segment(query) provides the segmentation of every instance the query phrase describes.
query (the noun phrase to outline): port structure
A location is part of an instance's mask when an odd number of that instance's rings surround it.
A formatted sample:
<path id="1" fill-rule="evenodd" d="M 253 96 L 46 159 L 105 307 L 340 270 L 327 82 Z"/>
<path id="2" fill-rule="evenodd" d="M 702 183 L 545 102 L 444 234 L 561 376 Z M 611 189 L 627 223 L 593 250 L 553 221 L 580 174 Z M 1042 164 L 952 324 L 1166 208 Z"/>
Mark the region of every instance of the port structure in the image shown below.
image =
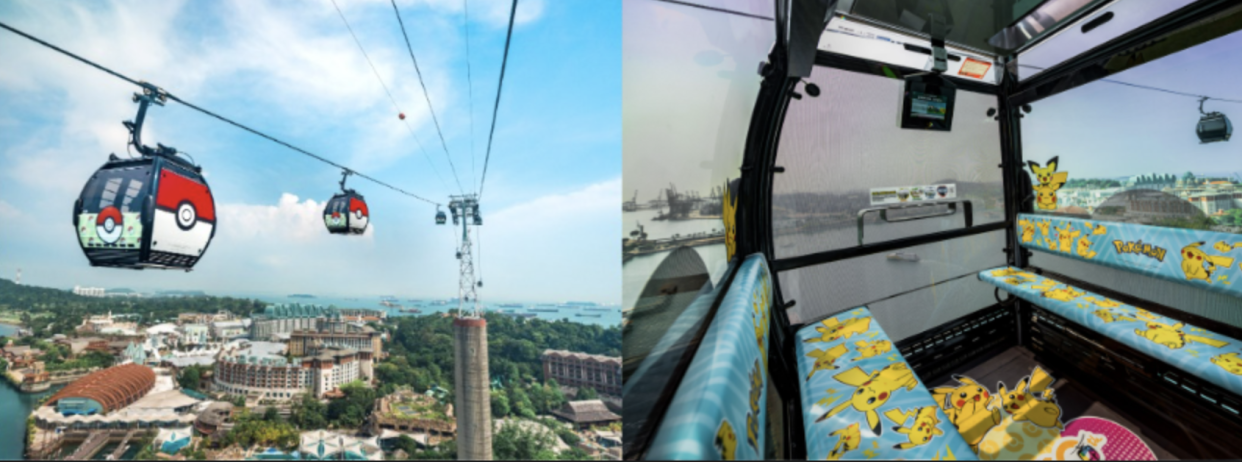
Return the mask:
<path id="1" fill-rule="evenodd" d="M 470 228 L 482 225 L 482 218 L 479 213 L 477 194 L 459 196 L 450 196 L 449 208 L 454 226 L 461 225 L 461 246 L 457 252 L 460 270 L 458 308 L 457 315 L 454 320 L 455 404 L 458 425 L 457 450 L 459 460 L 492 460 L 492 432 L 489 367 L 486 319 L 482 315 L 477 294 L 481 281 L 476 282 Z"/>

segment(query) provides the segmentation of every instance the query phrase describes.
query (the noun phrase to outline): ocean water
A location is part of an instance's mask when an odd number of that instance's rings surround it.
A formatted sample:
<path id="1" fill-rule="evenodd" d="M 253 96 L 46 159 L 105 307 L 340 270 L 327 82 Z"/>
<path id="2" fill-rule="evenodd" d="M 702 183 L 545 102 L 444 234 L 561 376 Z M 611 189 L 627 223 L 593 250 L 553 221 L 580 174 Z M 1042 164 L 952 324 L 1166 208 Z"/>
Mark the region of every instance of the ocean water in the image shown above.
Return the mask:
<path id="1" fill-rule="evenodd" d="M 21 393 L 18 389 L 9 384 L 8 380 L 0 380 L 0 405 L 0 437 L 0 460 L 22 459 L 25 445 L 25 420 L 39 400 L 53 393 L 56 389 L 34 394 Z M 8 325 L 0 324 L 0 335 L 7 336 L 15 336 L 18 328 Z"/>
<path id="2" fill-rule="evenodd" d="M 382 306 L 380 297 L 338 297 L 292 298 L 287 296 L 256 294 L 231 294 L 230 296 L 256 299 L 272 303 L 335 306 L 341 308 L 362 308 L 380 310 L 388 313 L 392 317 L 441 313 L 457 308 L 457 303 L 453 302 L 443 305 L 431 305 L 436 299 L 400 298 L 396 302 L 407 308 L 418 308 L 422 312 L 417 314 L 403 313 L 397 308 Z M 572 322 L 591 325 L 613 326 L 621 324 L 621 306 L 597 306 L 592 308 L 607 308 L 607 310 L 587 310 L 586 307 L 560 308 L 555 312 L 533 312 L 537 318 L 550 321 L 566 319 Z M 530 313 L 530 308 L 545 309 L 553 309 L 560 303 L 554 303 L 549 306 L 536 306 L 544 302 L 499 301 L 492 302 L 484 301 L 479 304 L 484 311 L 500 311 L 512 309 L 519 313 Z M 499 307 L 499 304 L 520 303 L 524 308 Z M 419 302 L 410 302 L 409 299 L 420 300 Z M 578 316 L 580 314 L 592 316 Z"/>
<path id="3" fill-rule="evenodd" d="M 723 229 L 723 222 L 718 219 L 684 220 L 678 221 L 653 221 L 659 210 L 650 209 L 623 213 L 623 237 L 630 238 L 629 233 L 637 229 L 636 223 L 641 223 L 650 240 L 671 237 L 675 234 L 685 235 Z M 646 284 L 660 264 L 672 251 L 662 252 L 635 257 L 623 263 L 623 278 L 622 307 L 633 307 Z M 724 243 L 693 247 L 703 260 L 714 282 L 717 282 L 726 262 L 726 249 Z"/>

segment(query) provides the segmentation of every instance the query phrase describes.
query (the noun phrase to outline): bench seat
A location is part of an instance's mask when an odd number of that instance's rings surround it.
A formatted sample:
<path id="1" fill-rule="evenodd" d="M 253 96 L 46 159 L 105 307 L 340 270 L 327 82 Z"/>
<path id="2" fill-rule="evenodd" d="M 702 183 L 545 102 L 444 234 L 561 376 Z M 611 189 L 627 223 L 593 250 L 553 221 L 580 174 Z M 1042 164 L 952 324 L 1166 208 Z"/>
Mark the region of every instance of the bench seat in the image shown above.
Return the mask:
<path id="1" fill-rule="evenodd" d="M 808 459 L 942 459 L 977 460 L 974 452 L 946 416 L 930 392 L 918 378 L 867 309 L 863 307 L 843 312 L 834 317 L 801 328 L 797 333 L 796 346 Z"/>
<path id="2" fill-rule="evenodd" d="M 1101 296 L 1054 280 L 1012 267 L 1005 267 L 979 272 L 979 279 L 990 283 L 1009 293 L 1137 350 L 1238 395 L 1242 395 L 1242 342 L 1225 336 Z"/>

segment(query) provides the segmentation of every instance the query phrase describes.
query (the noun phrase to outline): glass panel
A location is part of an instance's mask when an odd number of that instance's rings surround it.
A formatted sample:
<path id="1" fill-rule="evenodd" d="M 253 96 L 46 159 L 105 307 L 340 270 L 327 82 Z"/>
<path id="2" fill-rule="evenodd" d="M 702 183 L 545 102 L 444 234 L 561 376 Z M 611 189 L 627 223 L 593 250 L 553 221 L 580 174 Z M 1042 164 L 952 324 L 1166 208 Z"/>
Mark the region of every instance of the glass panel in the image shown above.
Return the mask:
<path id="1" fill-rule="evenodd" d="M 1004 230 L 907 248 L 890 254 L 875 254 L 778 273 L 784 300 L 796 300 L 796 305 L 788 310 L 791 323 L 807 323 L 817 321 L 829 315 L 873 302 L 897 294 L 930 285 L 934 288 L 943 285 L 950 290 L 974 286 L 964 285 L 945 285 L 946 281 L 961 277 L 974 281 L 977 271 L 1006 265 Z M 960 315 L 947 318 L 936 304 L 930 312 L 913 315 L 928 317 L 938 321 L 925 326 L 932 327 Z M 903 326 L 907 322 L 894 315 L 893 322 Z M 910 330 L 926 324 L 919 320 L 915 325 L 909 325 Z M 888 323 L 883 323 L 886 331 L 893 335 Z M 914 330 L 903 334 L 907 336 L 920 331 Z M 927 308 L 918 308 L 921 313 Z"/>
<path id="2" fill-rule="evenodd" d="M 764 60 L 774 41 L 773 21 L 667 2 L 635 1 L 623 3 L 623 91 L 626 96 L 623 108 L 623 242 L 623 306 L 631 310 L 658 265 L 679 245 L 693 245 L 718 283 L 725 257 L 720 191 L 727 181 L 738 177 L 747 132 L 759 85 L 756 67 Z M 771 16 L 770 1 L 765 14 Z M 701 2 L 713 6 L 718 2 Z"/>
<path id="3" fill-rule="evenodd" d="M 1236 32 L 1121 73 L 1109 79 L 1096 81 L 1034 103 L 1032 112 L 1021 120 L 1023 152 L 1035 188 L 1036 212 L 1073 215 L 1097 220 L 1242 233 L 1242 162 L 1237 146 L 1227 142 L 1202 143 L 1197 133 L 1197 125 L 1224 117 L 1242 117 L 1242 97 L 1235 80 L 1242 70 L 1242 32 Z M 1197 95 L 1229 100 L 1206 100 L 1201 114 Z"/>
<path id="4" fill-rule="evenodd" d="M 989 52 L 1003 51 L 988 42 L 995 34 L 1039 5 L 1041 1 L 1023 0 L 1006 0 L 983 2 L 976 0 L 897 0 L 893 1 L 854 1 L 852 13 L 908 30 L 925 33 L 930 33 L 930 14 L 939 15 L 947 28 L 946 41 Z M 1012 6 L 1013 15 L 997 15 L 996 6 L 1005 12 Z"/>
<path id="5" fill-rule="evenodd" d="M 692 0 L 710 9 L 668 1 L 623 1 L 623 193 L 623 305 L 626 315 L 624 332 L 624 436 L 627 454 L 660 396 L 674 392 L 666 387 L 679 360 L 697 346 L 693 342 L 719 289 L 722 276 L 728 273 L 722 218 L 722 187 L 738 176 L 751 115 L 759 89 L 758 64 L 766 58 L 774 40 L 774 22 L 747 15 L 772 17 L 772 1 L 729 2 Z M 723 8 L 735 12 L 722 12 L 710 8 Z"/>
<path id="6" fill-rule="evenodd" d="M 923 185 L 953 185 L 957 198 L 971 201 L 975 225 L 1003 221 L 1003 192 L 1001 182 L 999 129 L 996 121 L 986 115 L 987 109 L 995 106 L 995 96 L 958 90 L 951 132 L 900 129 L 898 125 L 905 81 L 817 66 L 809 80 L 822 88 L 820 97 L 806 97 L 790 102 L 776 162 L 786 170 L 775 177 L 773 189 L 773 229 L 778 259 L 859 245 L 858 212 L 872 207 L 872 189 L 892 190 Z M 876 212 L 865 215 L 864 242 L 869 243 L 963 228 L 965 211 L 960 208 L 953 215 L 902 222 L 884 222 Z M 924 207 L 899 214 L 932 215 L 948 211 L 943 207 Z M 900 218 L 896 212 L 888 217 L 890 221 Z"/>

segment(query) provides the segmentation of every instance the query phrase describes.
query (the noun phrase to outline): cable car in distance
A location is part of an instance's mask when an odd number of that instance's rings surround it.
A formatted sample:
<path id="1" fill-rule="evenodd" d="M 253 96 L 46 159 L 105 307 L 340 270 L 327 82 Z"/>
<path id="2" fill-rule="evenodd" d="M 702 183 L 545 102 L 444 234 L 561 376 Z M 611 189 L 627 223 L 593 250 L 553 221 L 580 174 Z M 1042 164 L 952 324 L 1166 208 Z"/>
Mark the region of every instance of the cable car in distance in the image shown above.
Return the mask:
<path id="1" fill-rule="evenodd" d="M 1200 106 L 1201 118 L 1196 127 L 1196 133 L 1203 144 L 1220 141 L 1229 141 L 1232 131 L 1232 126 L 1229 120 L 1223 113 L 1217 112 L 1213 112 L 1207 113 L 1203 111 L 1203 102 L 1209 99 L 1205 97 L 1200 99 Z"/>
<path id="2" fill-rule="evenodd" d="M 435 218 L 436 225 L 444 225 L 447 220 L 446 215 L 437 205 L 437 210 Z"/>
<path id="3" fill-rule="evenodd" d="M 84 187 L 74 207 L 73 219 L 81 248 L 92 266 L 138 269 L 150 268 L 191 270 L 203 255 L 214 235 L 216 224 L 214 199 L 199 166 L 179 155 L 176 149 L 159 144 L 154 148 L 141 144 L 141 131 L 147 108 L 152 103 L 163 106 L 168 96 L 159 87 L 143 82 L 143 94 L 134 94 L 134 101 L 140 104 L 135 122 L 124 122 L 131 135 L 130 143 L 141 153 L 140 157 L 123 159 L 111 153 L 108 161 L 93 174 Z"/>
<path id="4" fill-rule="evenodd" d="M 334 195 L 326 204 L 324 212 L 325 225 L 331 234 L 360 234 L 364 233 L 369 223 L 369 210 L 363 196 L 351 189 L 345 188 L 345 181 L 352 171 L 345 169 L 340 183 L 341 192 Z"/>

